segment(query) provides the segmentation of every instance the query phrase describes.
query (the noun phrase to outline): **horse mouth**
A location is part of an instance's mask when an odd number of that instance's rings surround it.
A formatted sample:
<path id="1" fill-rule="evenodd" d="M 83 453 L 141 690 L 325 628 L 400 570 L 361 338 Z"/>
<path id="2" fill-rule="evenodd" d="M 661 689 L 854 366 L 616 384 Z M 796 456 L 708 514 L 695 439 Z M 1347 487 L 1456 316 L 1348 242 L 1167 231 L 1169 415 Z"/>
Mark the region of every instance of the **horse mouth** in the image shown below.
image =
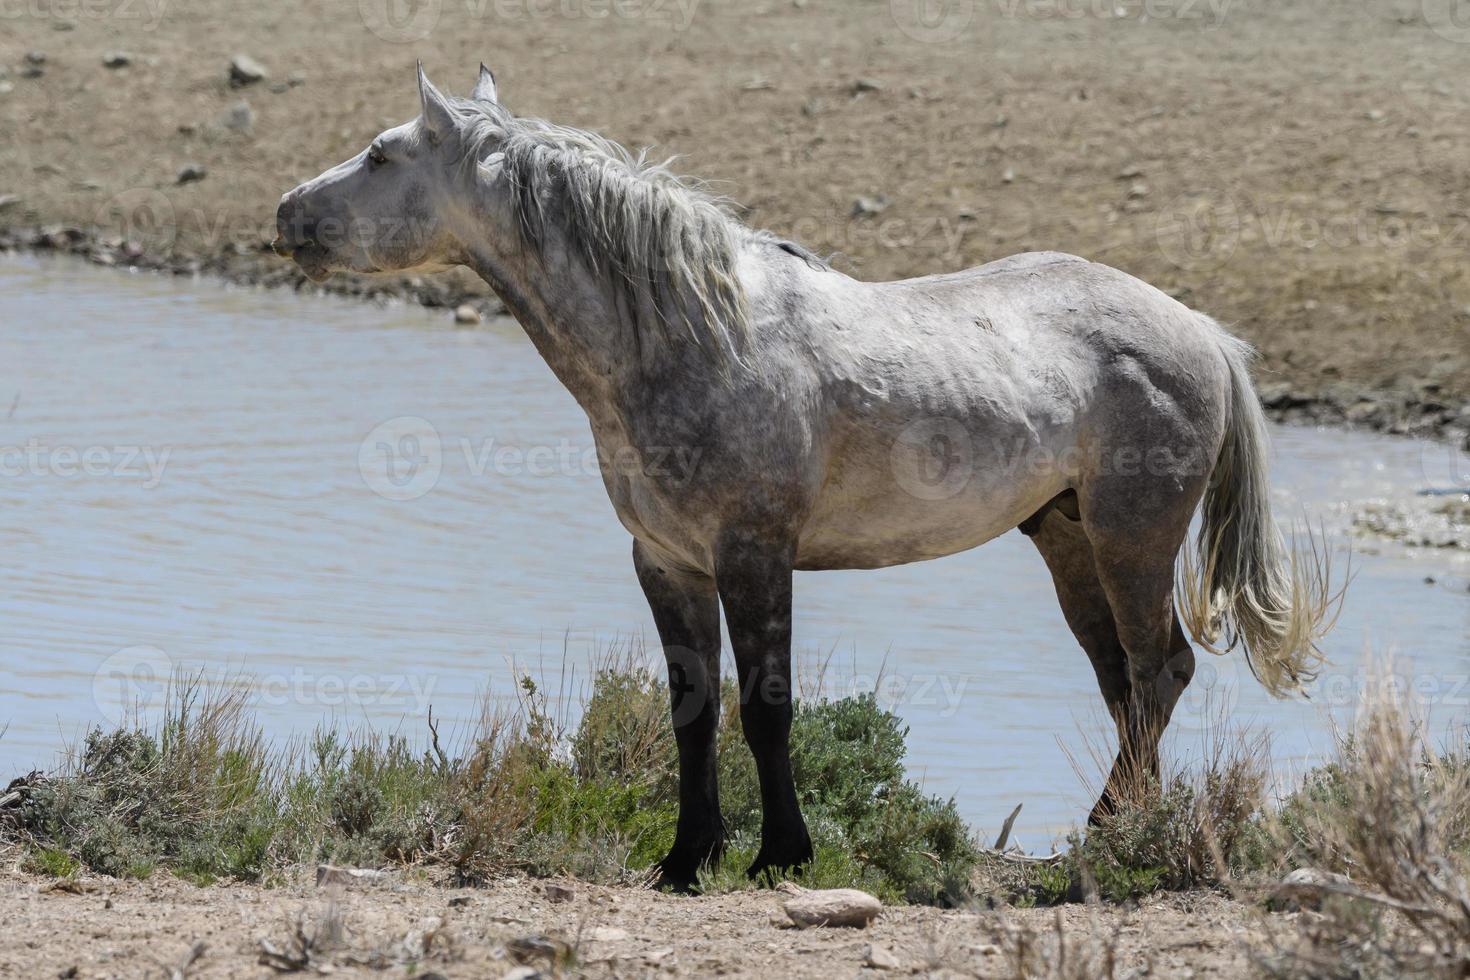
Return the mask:
<path id="1" fill-rule="evenodd" d="M 329 278 L 334 270 L 330 263 L 327 250 L 317 242 L 309 239 L 298 244 L 287 242 L 284 238 L 278 237 L 271 243 L 272 250 L 280 257 L 291 259 L 311 281 L 319 283 Z"/>

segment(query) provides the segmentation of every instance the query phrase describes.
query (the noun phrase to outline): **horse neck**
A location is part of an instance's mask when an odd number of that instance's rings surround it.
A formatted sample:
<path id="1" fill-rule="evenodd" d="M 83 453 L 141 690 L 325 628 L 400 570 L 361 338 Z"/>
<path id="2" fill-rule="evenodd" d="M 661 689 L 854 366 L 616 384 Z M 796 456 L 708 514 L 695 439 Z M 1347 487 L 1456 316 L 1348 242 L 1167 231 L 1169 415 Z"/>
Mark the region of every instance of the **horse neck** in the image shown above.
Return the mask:
<path id="1" fill-rule="evenodd" d="M 482 243 L 468 247 L 468 263 L 484 279 L 519 323 L 555 375 L 589 414 L 602 411 L 617 389 L 628 382 L 637 362 L 626 347 L 629 328 L 606 286 L 599 281 L 579 255 L 559 241 L 550 241 L 540 254 L 530 255 L 519 248 L 519 235 L 496 235 L 500 242 L 517 242 L 509 250 Z"/>

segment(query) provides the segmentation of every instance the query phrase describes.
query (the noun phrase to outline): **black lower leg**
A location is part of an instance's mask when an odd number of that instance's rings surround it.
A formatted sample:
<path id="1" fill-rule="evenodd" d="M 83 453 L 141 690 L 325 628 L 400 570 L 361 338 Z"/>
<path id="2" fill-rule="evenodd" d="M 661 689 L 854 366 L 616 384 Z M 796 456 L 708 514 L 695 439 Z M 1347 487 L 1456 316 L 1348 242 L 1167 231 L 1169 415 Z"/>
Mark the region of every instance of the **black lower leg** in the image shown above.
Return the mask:
<path id="1" fill-rule="evenodd" d="M 660 884 L 683 890 L 694 886 L 699 870 L 720 856 L 725 838 L 718 793 L 716 751 L 720 713 L 719 610 L 713 579 L 669 567 L 635 543 L 634 564 L 654 617 L 668 670 L 672 722 L 679 755 L 679 811 L 675 840 L 669 853 L 659 864 Z"/>
<path id="2" fill-rule="evenodd" d="M 762 845 L 748 873 L 754 878 L 767 870 L 791 870 L 809 862 L 814 854 L 812 844 L 799 810 L 790 759 L 789 740 L 793 714 L 790 655 L 792 563 L 790 548 L 747 541 L 724 547 L 718 559 L 717 580 L 737 663 L 743 734 L 755 758 L 762 800 Z"/>

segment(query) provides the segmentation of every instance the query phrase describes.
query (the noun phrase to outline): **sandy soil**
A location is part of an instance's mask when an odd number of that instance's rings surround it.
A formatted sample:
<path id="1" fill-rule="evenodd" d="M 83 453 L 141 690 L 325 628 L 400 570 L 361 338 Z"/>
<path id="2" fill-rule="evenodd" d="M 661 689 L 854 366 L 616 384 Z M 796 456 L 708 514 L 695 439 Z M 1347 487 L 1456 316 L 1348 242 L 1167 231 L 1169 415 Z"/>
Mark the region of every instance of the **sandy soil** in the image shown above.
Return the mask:
<path id="1" fill-rule="evenodd" d="M 1059 910 L 948 911 L 926 908 L 890 908 L 868 929 L 794 929 L 785 922 L 779 892 L 755 891 L 708 898 L 675 897 L 634 888 L 607 888 L 574 883 L 507 881 L 476 889 L 446 888 L 397 876 L 380 883 L 347 887 L 302 885 L 268 889 L 233 884 L 202 888 L 163 876 L 143 882 L 88 879 L 70 887 L 10 871 L 0 874 L 0 918 L 10 939 L 0 945 L 0 975 L 79 978 L 144 977 L 232 978 L 269 976 L 283 971 L 261 963 L 262 939 L 289 960 L 299 958 L 298 933 L 319 938 L 303 970 L 340 976 L 499 977 L 526 966 L 556 975 L 548 956 L 559 950 L 565 974 L 592 976 L 745 976 L 819 978 L 877 974 L 868 966 L 871 946 L 894 957 L 883 973 L 989 977 L 1016 976 L 1020 937 L 1054 951 L 1059 916 L 1073 966 L 1109 946 L 1117 960 L 1116 976 L 1227 977 L 1250 975 L 1250 946 L 1261 942 L 1263 915 L 1211 894 L 1173 895 L 1130 910 L 1073 905 Z M 1292 915 L 1272 915 L 1275 928 L 1290 933 Z"/>
<path id="2" fill-rule="evenodd" d="M 744 205 L 746 219 L 801 239 L 860 277 L 887 278 L 956 269 L 1029 248 L 1062 248 L 1117 265 L 1216 315 L 1263 348 L 1262 393 L 1280 416 L 1324 398 L 1348 420 L 1400 430 L 1470 426 L 1470 71 L 1470 33 L 1440 0 L 956 0 L 926 5 L 918 0 L 347 0 L 322 3 L 13 0 L 1 7 L 0 223 L 24 243 L 40 225 L 98 226 L 156 253 L 241 278 L 295 281 L 295 272 L 260 253 L 280 192 L 359 150 L 378 130 L 415 114 L 412 63 L 421 56 L 446 88 L 466 92 L 482 56 L 499 72 L 504 100 L 518 111 L 597 128 L 631 145 L 655 145 Z M 270 71 L 264 82 L 233 89 L 227 68 L 235 53 L 249 53 Z M 230 129 L 229 111 L 245 99 L 250 125 Z M 203 165 L 206 179 L 178 185 L 185 164 Z M 853 214 L 859 197 L 881 206 L 876 214 Z M 129 64 L 109 70 L 103 58 L 119 52 Z"/>

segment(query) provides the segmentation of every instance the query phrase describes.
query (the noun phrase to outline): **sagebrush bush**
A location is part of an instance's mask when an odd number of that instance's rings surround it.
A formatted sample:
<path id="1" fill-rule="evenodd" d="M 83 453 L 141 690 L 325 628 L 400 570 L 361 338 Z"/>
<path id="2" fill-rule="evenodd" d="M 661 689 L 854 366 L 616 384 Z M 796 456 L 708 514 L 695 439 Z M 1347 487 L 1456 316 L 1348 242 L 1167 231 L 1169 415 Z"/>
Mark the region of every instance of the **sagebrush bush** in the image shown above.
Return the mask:
<path id="1" fill-rule="evenodd" d="M 31 847 L 37 868 L 65 869 L 64 857 L 96 873 L 141 877 L 162 866 L 199 883 L 222 879 L 256 881 L 321 861 L 366 866 L 423 863 L 442 865 L 463 881 L 505 873 L 570 874 L 599 881 L 640 880 L 672 844 L 677 814 L 677 758 L 664 683 L 623 657 L 595 672 L 576 728 L 564 732 L 536 683 L 523 677 L 515 711 L 489 710 L 454 753 L 443 748 L 433 725 L 427 751 L 398 735 L 319 733 L 305 742 L 270 751 L 237 691 L 211 695 L 196 684 L 182 684 L 158 726 L 91 732 L 62 771 L 31 786 L 18 816 L 0 832 Z M 862 886 L 889 899 L 950 903 L 963 899 L 978 851 L 952 803 L 928 796 L 904 777 L 905 726 L 869 697 L 797 704 L 792 739 L 796 779 L 818 853 L 807 879 L 815 884 Z M 754 765 L 741 737 L 736 689 L 727 683 L 719 760 L 731 846 L 725 861 L 708 876 L 709 887 L 744 887 L 743 867 L 754 853 L 761 819 Z"/>

